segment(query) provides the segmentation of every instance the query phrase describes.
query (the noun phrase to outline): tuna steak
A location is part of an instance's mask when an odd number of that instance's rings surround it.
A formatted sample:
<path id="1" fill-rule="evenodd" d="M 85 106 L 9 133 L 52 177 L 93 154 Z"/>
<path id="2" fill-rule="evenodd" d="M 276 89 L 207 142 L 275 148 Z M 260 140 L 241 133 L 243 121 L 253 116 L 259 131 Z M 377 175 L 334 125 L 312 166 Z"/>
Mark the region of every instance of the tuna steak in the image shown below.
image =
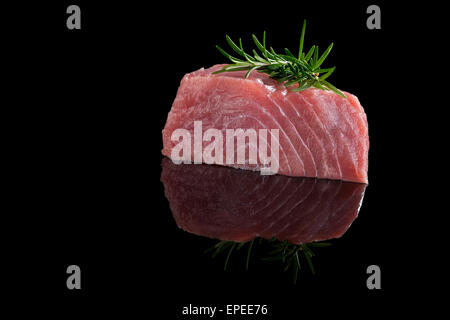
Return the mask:
<path id="1" fill-rule="evenodd" d="M 224 65 L 216 65 L 208 69 L 202 69 L 185 75 L 180 84 L 163 132 L 163 154 L 172 158 L 172 150 L 179 141 L 172 141 L 172 133 L 179 128 L 183 128 L 194 134 L 194 121 L 201 121 L 203 130 L 214 128 L 222 131 L 224 136 L 227 129 L 279 129 L 279 157 L 277 173 L 289 176 L 313 177 L 367 183 L 368 157 L 369 143 L 367 118 L 356 96 L 345 92 L 347 100 L 332 92 L 313 88 L 300 92 L 292 92 L 265 74 L 253 72 L 248 79 L 244 79 L 244 71 L 230 72 L 213 75 L 212 73 Z M 244 169 L 259 170 L 267 165 L 259 161 L 255 163 L 216 163 Z M 192 141 L 192 155 L 186 156 L 193 162 L 196 151 Z M 203 140 L 203 149 L 212 142 Z M 249 142 L 246 147 L 248 155 Z"/>
<path id="2" fill-rule="evenodd" d="M 255 172 L 235 170 L 223 166 L 207 165 L 177 165 L 165 157 L 162 164 L 162 173 L 161 177 L 174 219 L 179 227 L 193 234 L 222 240 L 243 242 L 259 237 L 270 239 L 286 240 L 298 244 L 340 237 L 348 228 L 357 216 L 363 198 L 366 185 L 360 183 L 281 176 L 283 175 L 263 176 Z"/>

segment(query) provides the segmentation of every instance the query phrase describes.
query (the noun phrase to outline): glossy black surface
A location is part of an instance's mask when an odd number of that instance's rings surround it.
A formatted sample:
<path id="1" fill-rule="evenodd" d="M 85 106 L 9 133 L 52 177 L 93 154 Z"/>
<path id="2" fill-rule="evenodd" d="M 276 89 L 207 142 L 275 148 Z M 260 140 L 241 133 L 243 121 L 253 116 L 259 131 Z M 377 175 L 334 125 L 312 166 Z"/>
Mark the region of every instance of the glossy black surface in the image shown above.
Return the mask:
<path id="1" fill-rule="evenodd" d="M 142 3 L 81 1 L 83 28 L 77 33 L 68 31 L 65 23 L 68 1 L 36 2 L 25 5 L 21 2 L 15 11 L 4 10 L 4 17 L 15 16 L 4 33 L 8 40 L 3 51 L 11 54 L 3 63 L 14 70 L 4 78 L 15 89 L 3 89 L 12 99 L 4 99 L 4 109 L 14 114 L 2 118 L 8 126 L 3 140 L 13 148 L 4 157 L 13 159 L 3 170 L 14 178 L 6 183 L 4 218 L 13 220 L 2 223 L 5 239 L 2 243 L 7 254 L 1 261 L 8 269 L 1 279 L 12 283 L 8 297 L 16 297 L 21 306 L 14 311 L 37 310 L 22 302 L 27 295 L 40 309 L 55 311 L 60 319 L 72 315 L 81 318 L 111 315 L 126 318 L 151 318 L 182 319 L 180 308 L 188 304 L 269 304 L 271 319 L 320 318 L 329 312 L 335 318 L 372 315 L 385 316 L 393 307 L 402 312 L 421 306 L 405 296 L 420 297 L 425 291 L 418 290 L 417 282 L 427 281 L 430 274 L 444 274 L 445 264 L 428 273 L 416 265 L 435 259 L 425 247 L 423 233 L 426 221 L 439 222 L 441 211 L 422 210 L 418 205 L 425 189 L 439 189 L 429 182 L 424 184 L 416 177 L 427 176 L 425 163 L 416 163 L 419 153 L 436 160 L 433 142 L 422 133 L 428 111 L 436 118 L 435 104 L 417 104 L 416 95 L 434 85 L 433 54 L 440 55 L 430 37 L 445 29 L 426 30 L 422 18 L 426 5 L 378 2 L 382 8 L 382 30 L 375 31 L 366 29 L 368 0 L 354 4 L 339 2 L 206 3 L 182 2 Z M 334 45 L 326 66 L 338 66 L 330 81 L 336 86 L 357 95 L 367 114 L 370 140 L 369 165 L 369 183 L 359 215 L 347 232 L 315 256 L 316 275 L 301 273 L 295 286 L 278 265 L 253 260 L 247 272 L 240 257 L 229 261 L 227 272 L 223 272 L 223 262 L 203 253 L 217 241 L 188 233 L 178 228 L 174 220 L 161 181 L 161 133 L 181 78 L 187 72 L 224 61 L 213 45 L 225 45 L 225 33 L 236 39 L 242 36 L 245 48 L 250 48 L 250 34 L 267 31 L 267 41 L 277 49 L 289 48 L 296 52 L 301 23 L 305 17 L 308 22 L 305 45 L 318 44 L 322 50 L 332 41 Z M 77 263 L 82 269 L 82 291 L 66 290 L 66 267 Z M 366 285 L 368 265 L 378 264 L 382 271 L 382 291 L 369 291 Z M 421 228 L 410 226 L 413 217 L 421 217 Z M 410 14 L 414 6 L 420 13 L 417 17 Z"/>

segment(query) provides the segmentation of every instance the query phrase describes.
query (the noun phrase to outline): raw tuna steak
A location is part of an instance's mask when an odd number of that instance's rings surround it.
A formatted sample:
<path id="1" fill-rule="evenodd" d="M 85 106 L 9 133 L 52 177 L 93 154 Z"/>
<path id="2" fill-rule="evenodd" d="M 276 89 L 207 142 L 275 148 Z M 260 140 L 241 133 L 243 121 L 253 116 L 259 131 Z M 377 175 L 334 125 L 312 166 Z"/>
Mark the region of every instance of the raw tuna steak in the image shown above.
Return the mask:
<path id="1" fill-rule="evenodd" d="M 313 177 L 367 183 L 368 157 L 369 144 L 367 119 L 363 109 L 355 95 L 344 92 L 347 100 L 332 92 L 313 88 L 300 92 L 292 92 L 263 73 L 253 72 L 248 79 L 244 79 L 245 72 L 230 72 L 213 75 L 212 72 L 220 69 L 223 65 L 216 65 L 208 69 L 203 69 L 184 75 L 163 131 L 163 154 L 172 158 L 172 150 L 181 140 L 172 140 L 172 134 L 176 129 L 183 128 L 187 130 L 194 136 L 194 121 L 201 121 L 203 133 L 210 128 L 218 129 L 226 137 L 226 129 L 253 129 L 257 131 L 261 129 L 273 130 L 278 128 L 279 154 L 275 173 L 290 176 Z M 220 164 L 258 171 L 269 165 L 259 160 L 255 163 L 238 163 L 214 162 Z M 192 161 L 214 140 L 200 142 L 202 149 L 196 148 L 192 138 L 191 153 L 181 156 Z M 247 156 L 250 148 L 260 148 L 261 139 L 256 146 L 247 140 L 245 147 Z M 268 154 L 274 140 L 267 138 Z M 223 150 L 227 149 L 223 138 Z"/>
<path id="2" fill-rule="evenodd" d="M 270 239 L 286 240 L 298 244 L 340 237 L 348 228 L 357 216 L 363 198 L 366 185 L 359 183 L 281 176 L 283 175 L 263 176 L 255 172 L 236 170 L 222 166 L 206 165 L 177 165 L 165 157 L 162 164 L 162 180 L 174 219 L 179 227 L 193 234 L 230 241 L 247 241 L 259 237 Z"/>

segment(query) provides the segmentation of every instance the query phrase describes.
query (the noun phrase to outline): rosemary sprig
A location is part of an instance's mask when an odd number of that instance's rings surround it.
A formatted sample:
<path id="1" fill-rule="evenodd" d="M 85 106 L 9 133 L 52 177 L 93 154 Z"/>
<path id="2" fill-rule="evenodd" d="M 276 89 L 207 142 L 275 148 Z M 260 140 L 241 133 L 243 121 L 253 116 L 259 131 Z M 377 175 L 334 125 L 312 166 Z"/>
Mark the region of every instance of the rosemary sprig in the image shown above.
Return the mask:
<path id="1" fill-rule="evenodd" d="M 244 51 L 241 38 L 239 41 L 239 46 L 232 41 L 230 37 L 226 34 L 226 39 L 229 45 L 241 58 L 237 58 L 229 54 L 216 44 L 216 48 L 226 57 L 232 62 L 213 74 L 235 71 L 247 71 L 245 78 L 248 78 L 252 71 L 256 71 L 267 74 L 272 78 L 280 82 L 284 82 L 284 86 L 289 87 L 296 85 L 291 91 L 302 91 L 308 88 L 313 87 L 324 90 L 330 90 L 344 98 L 347 98 L 344 94 L 326 80 L 334 71 L 336 67 L 326 68 L 321 68 L 321 66 L 333 47 L 333 42 L 319 57 L 319 47 L 314 45 L 311 48 L 307 53 L 303 52 L 304 39 L 306 26 L 306 20 L 304 20 L 300 40 L 298 57 L 294 56 L 289 49 L 285 48 L 285 54 L 277 54 L 271 46 L 269 50 L 266 47 L 266 34 L 264 30 L 262 44 L 255 35 L 252 35 L 253 40 L 260 53 L 253 49 L 253 56 Z"/>

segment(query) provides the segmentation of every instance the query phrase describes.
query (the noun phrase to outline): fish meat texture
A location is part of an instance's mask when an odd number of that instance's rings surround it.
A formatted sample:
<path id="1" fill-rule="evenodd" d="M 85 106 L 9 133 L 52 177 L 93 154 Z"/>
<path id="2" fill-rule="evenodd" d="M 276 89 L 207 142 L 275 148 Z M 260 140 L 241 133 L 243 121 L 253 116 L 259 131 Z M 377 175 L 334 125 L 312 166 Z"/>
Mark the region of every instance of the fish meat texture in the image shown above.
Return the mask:
<path id="1" fill-rule="evenodd" d="M 349 181 L 364 183 L 368 183 L 368 160 L 369 142 L 367 117 L 357 97 L 341 90 L 347 96 L 347 100 L 333 92 L 312 88 L 299 92 L 293 92 L 264 73 L 252 72 L 248 79 L 244 79 L 245 71 L 228 72 L 212 75 L 224 65 L 216 65 L 207 69 L 201 69 L 185 75 L 182 80 L 162 133 L 163 139 L 163 155 L 171 157 L 173 148 L 179 141 L 172 141 L 172 133 L 180 127 L 194 134 L 194 121 L 202 121 L 203 130 L 214 128 L 222 131 L 224 135 L 227 129 L 279 129 L 279 147 L 278 174 L 285 175 Z M 267 165 L 259 161 L 255 164 L 246 162 L 242 163 L 222 164 L 238 168 L 259 171 Z M 196 152 L 192 146 L 194 153 L 188 158 L 193 161 Z M 203 148 L 211 142 L 203 141 Z M 247 154 L 250 146 L 246 145 Z"/>
<path id="2" fill-rule="evenodd" d="M 204 165 L 174 164 L 169 158 L 163 158 L 161 180 L 174 218 L 178 226 L 187 232 L 206 237 L 229 241 L 243 242 L 259 238 L 285 240 L 297 244 L 326 240 L 342 236 L 357 217 L 363 200 L 366 184 L 332 180 L 285 176 L 281 175 L 263 176 L 256 172 L 232 169 L 224 166 Z"/>

